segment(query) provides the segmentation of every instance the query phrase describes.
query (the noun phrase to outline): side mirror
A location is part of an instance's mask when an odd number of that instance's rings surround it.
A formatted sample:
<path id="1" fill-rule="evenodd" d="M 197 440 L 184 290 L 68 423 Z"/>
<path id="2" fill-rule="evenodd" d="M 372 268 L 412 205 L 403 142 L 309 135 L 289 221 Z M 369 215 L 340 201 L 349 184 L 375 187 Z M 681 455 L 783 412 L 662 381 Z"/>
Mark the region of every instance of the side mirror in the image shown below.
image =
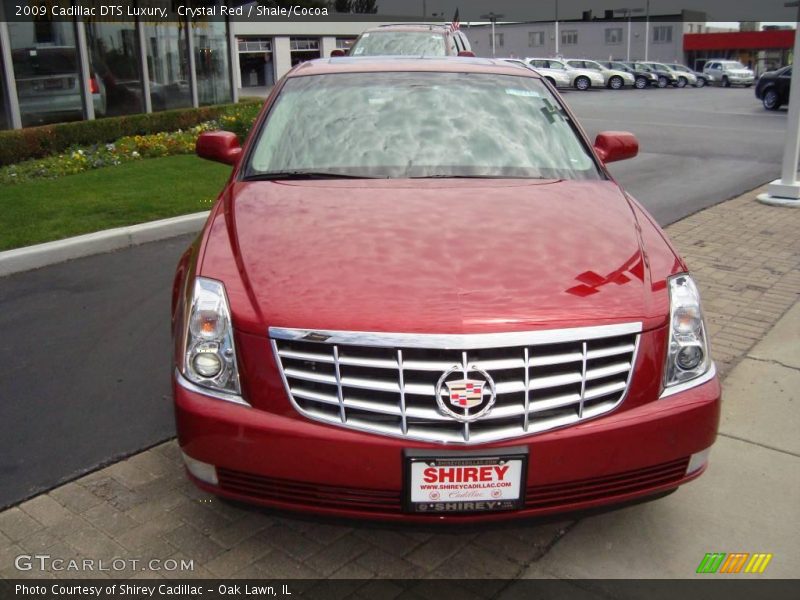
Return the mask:
<path id="1" fill-rule="evenodd" d="M 606 163 L 632 158 L 637 155 L 639 146 L 636 138 L 632 133 L 619 131 L 609 131 L 599 133 L 596 138 L 593 146 L 595 151 L 601 160 Z"/>
<path id="2" fill-rule="evenodd" d="M 341 57 L 346 56 L 346 54 L 345 50 L 338 48 L 331 51 L 330 57 Z"/>
<path id="3" fill-rule="evenodd" d="M 197 155 L 202 158 L 231 165 L 235 165 L 241 157 L 242 149 L 235 133 L 225 131 L 203 132 L 197 140 L 195 150 Z"/>
<path id="4" fill-rule="evenodd" d="M 463 50 L 458 52 L 457 56 L 462 57 L 475 57 L 475 56 L 474 52 L 470 51 Z"/>

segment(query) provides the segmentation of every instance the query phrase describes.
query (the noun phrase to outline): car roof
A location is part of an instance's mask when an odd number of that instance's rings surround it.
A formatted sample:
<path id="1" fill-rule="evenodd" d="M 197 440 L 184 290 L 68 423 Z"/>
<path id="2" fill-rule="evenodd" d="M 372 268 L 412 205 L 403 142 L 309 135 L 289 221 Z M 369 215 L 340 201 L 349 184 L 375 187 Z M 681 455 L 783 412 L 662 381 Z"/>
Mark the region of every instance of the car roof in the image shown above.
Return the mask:
<path id="1" fill-rule="evenodd" d="M 318 59 L 300 63 L 285 76 L 290 77 L 357 72 L 458 72 L 519 75 L 540 78 L 534 71 L 525 70 L 499 59 L 468 57 L 419 57 L 397 56 L 376 56 L 356 57 L 345 56 Z"/>
<path id="2" fill-rule="evenodd" d="M 445 24 L 427 23 L 421 23 L 417 24 L 413 23 L 402 23 L 400 24 L 389 24 L 371 28 L 364 31 L 364 33 L 370 33 L 390 31 L 424 32 L 429 32 L 446 33 L 450 31 L 449 26 Z"/>

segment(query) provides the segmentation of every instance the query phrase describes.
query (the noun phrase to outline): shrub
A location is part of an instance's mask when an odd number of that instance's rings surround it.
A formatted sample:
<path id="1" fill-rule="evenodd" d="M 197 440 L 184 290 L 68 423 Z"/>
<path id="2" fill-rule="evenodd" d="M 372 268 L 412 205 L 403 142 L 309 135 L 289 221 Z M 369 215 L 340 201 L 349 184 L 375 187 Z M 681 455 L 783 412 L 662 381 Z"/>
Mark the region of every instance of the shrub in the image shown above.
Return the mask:
<path id="1" fill-rule="evenodd" d="M 262 102 L 253 102 L 174 110 L 153 113 L 104 118 L 91 121 L 79 121 L 34 127 L 18 130 L 0 131 L 0 165 L 8 165 L 34 158 L 39 158 L 62 152 L 72 147 L 113 142 L 125 136 L 143 135 L 188 129 L 201 123 L 216 120 L 223 115 L 236 114 L 242 115 L 239 119 L 235 119 L 231 124 L 238 127 L 240 120 L 250 115 L 256 115 Z M 240 136 L 242 131 L 236 131 Z"/>
<path id="2" fill-rule="evenodd" d="M 29 160 L 0 167 L 0 185 L 8 185 L 41 178 L 54 178 L 141 159 L 192 153 L 198 136 L 203 132 L 222 128 L 234 132 L 243 140 L 251 128 L 260 108 L 259 104 L 225 107 L 218 119 L 203 122 L 185 129 L 142 135 L 123 136 L 111 143 L 96 143 L 91 145 L 73 146 L 64 152 L 42 158 Z"/>

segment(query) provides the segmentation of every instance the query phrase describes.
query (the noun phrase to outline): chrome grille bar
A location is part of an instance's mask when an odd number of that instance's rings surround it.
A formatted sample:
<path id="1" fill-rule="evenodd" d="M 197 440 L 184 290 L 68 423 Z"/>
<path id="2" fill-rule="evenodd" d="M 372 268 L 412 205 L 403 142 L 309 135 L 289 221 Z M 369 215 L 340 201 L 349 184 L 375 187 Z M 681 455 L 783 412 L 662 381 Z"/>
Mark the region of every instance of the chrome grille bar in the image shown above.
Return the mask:
<path id="1" fill-rule="evenodd" d="M 440 335 L 350 332 L 271 328 L 269 332 L 275 359 L 290 400 L 299 413 L 324 423 L 378 434 L 439 443 L 475 444 L 529 435 L 572 424 L 610 412 L 623 402 L 636 360 L 641 329 L 641 323 L 626 323 L 618 325 L 500 334 Z M 443 372 L 455 369 L 466 377 L 477 367 L 492 377 L 497 396 L 494 407 L 476 421 L 464 423 L 440 412 L 435 396 L 436 383 Z"/>

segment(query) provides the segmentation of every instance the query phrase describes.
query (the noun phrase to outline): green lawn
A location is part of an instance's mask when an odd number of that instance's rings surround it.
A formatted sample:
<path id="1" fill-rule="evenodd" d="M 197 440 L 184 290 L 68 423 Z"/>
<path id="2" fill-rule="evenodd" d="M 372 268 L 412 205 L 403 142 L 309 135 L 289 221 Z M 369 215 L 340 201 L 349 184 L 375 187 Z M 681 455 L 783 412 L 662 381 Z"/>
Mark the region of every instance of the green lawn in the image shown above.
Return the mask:
<path id="1" fill-rule="evenodd" d="M 3 187 L 0 191 L 0 251 L 120 226 L 135 224 L 209 209 L 230 173 L 231 167 L 203 160 L 193 155 L 181 155 L 162 158 L 148 159 L 113 167 L 108 167 L 50 180 L 41 180 Z"/>

